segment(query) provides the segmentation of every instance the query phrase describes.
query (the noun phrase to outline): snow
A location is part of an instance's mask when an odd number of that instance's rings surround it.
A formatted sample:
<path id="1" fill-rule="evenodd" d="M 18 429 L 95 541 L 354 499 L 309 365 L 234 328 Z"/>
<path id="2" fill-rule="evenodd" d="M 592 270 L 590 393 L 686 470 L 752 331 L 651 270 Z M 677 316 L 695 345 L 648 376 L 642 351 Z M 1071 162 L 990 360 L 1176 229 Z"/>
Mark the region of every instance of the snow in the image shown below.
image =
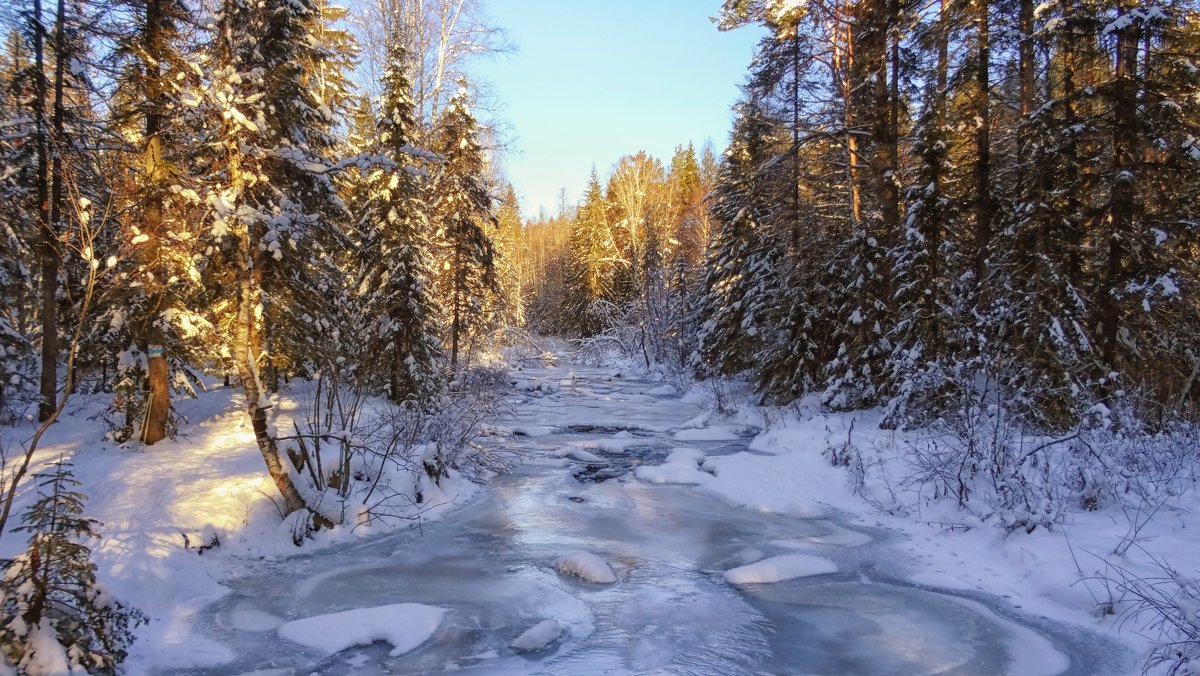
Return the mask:
<path id="1" fill-rule="evenodd" d="M 714 426 L 710 427 L 689 429 L 683 429 L 673 435 L 675 439 L 681 441 L 715 441 L 736 440 L 741 437 L 738 433 L 739 429 L 727 426 Z"/>
<path id="2" fill-rule="evenodd" d="M 578 577 L 586 581 L 595 583 L 608 584 L 617 582 L 617 577 L 608 563 L 597 555 L 584 551 L 575 551 L 560 557 L 553 562 L 553 567 L 561 572 Z"/>
<path id="3" fill-rule="evenodd" d="M 236 629 L 251 632 L 260 632 L 273 631 L 279 628 L 286 621 L 279 617 L 254 607 L 243 604 L 234 608 L 229 614 L 228 619 L 231 626 Z"/>
<path id="4" fill-rule="evenodd" d="M 551 619 L 540 622 L 527 630 L 511 643 L 512 648 L 520 652 L 534 652 L 543 650 L 560 638 L 563 633 L 563 627 L 558 621 Z"/>
<path id="5" fill-rule="evenodd" d="M 667 457 L 662 465 L 641 465 L 635 471 L 635 476 L 642 481 L 658 484 L 699 484 L 713 478 L 699 469 L 706 457 L 704 453 L 696 448 L 681 447 L 673 450 Z"/>
<path id="6" fill-rule="evenodd" d="M 104 523 L 104 540 L 93 544 L 100 580 L 122 601 L 149 614 L 124 667 L 129 674 L 198 671 L 245 674 L 270 665 L 290 674 L 349 668 L 362 673 L 420 673 L 460 668 L 489 673 L 662 673 L 700 670 L 712 673 L 919 673 L 1059 674 L 1133 674 L 1147 643 L 1134 626 L 1091 614 L 1107 589 L 1095 578 L 1116 564 L 1147 574 L 1147 556 L 1136 546 L 1119 558 L 1110 553 L 1131 526 L 1119 511 L 1068 511 L 1060 528 L 1007 534 L 983 517 L 879 478 L 882 467 L 896 480 L 907 471 L 900 451 L 916 437 L 878 429 L 879 411 L 826 415 L 814 403 L 764 411 L 737 395 L 735 415 L 704 411 L 705 393 L 640 402 L 657 384 L 628 375 L 613 381 L 603 369 L 575 367 L 574 386 L 558 388 L 567 368 L 530 369 L 521 375 L 529 391 L 478 440 L 524 460 L 464 502 L 476 489 L 459 475 L 420 484 L 438 508 L 412 511 L 414 529 L 337 528 L 296 549 L 289 523 L 281 523 L 237 391 L 218 388 L 178 404 L 187 422 L 179 439 L 150 447 L 119 448 L 102 441 L 104 398 L 78 397 L 35 459 L 38 467 L 75 451 L 76 474 L 90 496 L 87 513 Z M 1138 546 L 1165 555 L 1187 576 L 1198 569 L 1200 542 L 1192 536 L 1200 502 L 1192 490 L 1175 499 L 1137 534 Z M 577 481 L 566 458 L 600 458 L 593 451 L 621 455 L 632 473 L 600 483 Z M 851 426 L 869 472 L 859 496 L 851 488 L 849 471 L 830 465 L 825 449 L 846 440 Z M 283 416 L 303 403 L 287 395 L 273 400 L 273 415 Z M 323 656 L 378 640 L 393 646 L 352 651 L 331 660 Z M 7 533 L 0 556 L 10 556 L 25 540 Z M 691 428 L 702 436 L 683 447 L 674 436 Z M 771 423 L 750 441 L 743 432 L 766 421 Z M 199 555 L 197 545 L 217 540 L 222 544 Z M 567 575 L 605 586 L 574 583 Z M 716 570 L 729 584 L 713 584 Z"/>
<path id="7" fill-rule="evenodd" d="M 834 573 L 838 571 L 837 565 L 828 559 L 804 554 L 787 554 L 773 557 L 725 571 L 724 578 L 731 584 L 737 585 L 774 583 L 792 579 Z"/>
<path id="8" fill-rule="evenodd" d="M 824 471 L 828 464 L 817 454 L 790 454 L 776 458 L 740 452 L 732 456 L 708 458 L 702 468 L 713 474 L 713 479 L 702 483 L 700 489 L 733 505 L 765 513 L 779 514 L 802 518 L 817 518 L 823 516 L 825 512 L 820 503 L 812 497 L 814 492 L 813 479 L 822 475 L 830 477 L 838 489 L 844 485 L 844 479 L 835 471 Z"/>
<path id="9" fill-rule="evenodd" d="M 392 646 L 391 656 L 401 655 L 414 649 L 432 637 L 442 620 L 446 609 L 421 604 L 403 603 L 376 607 L 354 609 L 291 621 L 279 627 L 278 632 L 282 638 L 311 648 L 327 655 L 332 655 L 354 646 L 365 646 L 377 641 L 384 641 Z"/>

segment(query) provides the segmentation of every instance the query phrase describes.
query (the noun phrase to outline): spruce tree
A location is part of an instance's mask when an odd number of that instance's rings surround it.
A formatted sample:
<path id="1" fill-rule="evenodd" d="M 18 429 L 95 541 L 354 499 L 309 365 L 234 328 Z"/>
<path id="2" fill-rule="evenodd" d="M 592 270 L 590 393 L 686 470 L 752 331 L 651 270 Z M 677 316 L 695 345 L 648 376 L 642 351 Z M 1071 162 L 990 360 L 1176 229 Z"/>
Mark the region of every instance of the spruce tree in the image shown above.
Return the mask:
<path id="1" fill-rule="evenodd" d="M 593 336 L 604 329 L 596 302 L 613 302 L 613 273 L 618 255 L 608 219 L 607 207 L 598 176 L 594 166 L 584 196 L 571 226 L 569 275 L 566 281 L 565 316 L 573 333 L 585 337 Z"/>
<path id="2" fill-rule="evenodd" d="M 442 168 L 435 182 L 435 206 L 444 254 L 446 278 L 442 291 L 446 309 L 450 349 L 450 370 L 457 371 L 462 350 L 476 333 L 483 328 L 486 306 L 497 291 L 496 255 L 489 228 L 494 227 L 493 200 L 485 180 L 483 152 L 478 140 L 478 125 L 469 108 L 468 93 L 464 85 L 452 99 L 441 121 L 436 151 L 443 159 Z"/>
<path id="3" fill-rule="evenodd" d="M 382 116 L 378 119 L 379 145 L 385 164 L 372 169 L 365 186 L 366 200 L 359 229 L 364 239 L 360 249 L 364 274 L 358 289 L 366 293 L 365 312 L 371 337 L 369 353 L 382 361 L 381 368 L 371 370 L 386 374 L 386 389 L 392 401 L 425 404 L 436 388 L 441 353 L 429 255 L 429 220 L 411 144 L 416 124 L 410 83 L 404 69 L 408 62 L 399 38 L 393 38 L 389 50 L 389 64 L 383 79 Z"/>
<path id="4" fill-rule="evenodd" d="M 81 484 L 71 475 L 70 464 L 59 461 L 50 473 L 35 475 L 40 497 L 23 514 L 23 525 L 13 531 L 30 533 L 27 550 L 6 564 L 0 583 L 0 610 L 6 619 L 0 621 L 0 643 L 5 658 L 23 674 L 50 676 L 69 672 L 114 673 L 126 655 L 126 648 L 133 640 L 132 630 L 148 620 L 142 614 L 119 603 L 98 582 L 87 541 L 99 537 L 99 522 L 84 516 L 84 495 L 76 489 Z"/>

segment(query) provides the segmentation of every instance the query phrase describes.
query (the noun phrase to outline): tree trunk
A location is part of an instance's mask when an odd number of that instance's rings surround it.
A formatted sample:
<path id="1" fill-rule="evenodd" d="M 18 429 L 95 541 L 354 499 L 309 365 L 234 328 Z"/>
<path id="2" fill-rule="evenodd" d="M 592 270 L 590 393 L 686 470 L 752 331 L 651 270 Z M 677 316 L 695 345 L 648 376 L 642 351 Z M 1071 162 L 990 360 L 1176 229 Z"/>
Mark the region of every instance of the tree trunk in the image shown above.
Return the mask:
<path id="1" fill-rule="evenodd" d="M 975 148 L 976 160 L 974 208 L 976 249 L 975 272 L 977 286 L 982 287 L 986 278 L 992 232 L 992 214 L 990 143 L 990 34 L 988 0 L 976 0 L 977 49 L 975 78 L 977 87 Z"/>
<path id="2" fill-rule="evenodd" d="M 1140 24 L 1135 18 L 1128 26 L 1117 31 L 1114 74 L 1112 183 L 1109 214 L 1110 218 L 1104 276 L 1098 306 L 1100 313 L 1098 324 L 1101 353 L 1105 368 L 1116 370 L 1118 335 L 1121 322 L 1118 295 L 1123 292 L 1128 243 L 1136 237 L 1133 231 L 1135 216 L 1139 154 L 1136 141 L 1138 136 L 1136 67 Z M 1128 0 L 1120 3 L 1120 16 L 1127 16 L 1131 8 Z"/>
<path id="3" fill-rule="evenodd" d="M 239 295 L 239 304 L 234 346 L 236 367 L 245 392 L 247 412 L 250 419 L 255 439 L 266 465 L 269 474 L 283 498 L 285 515 L 307 507 L 294 482 L 289 460 L 282 457 L 274 440 L 270 435 L 266 417 L 267 407 L 262 405 L 262 388 L 258 373 L 256 356 L 252 338 L 254 318 L 253 308 L 258 294 L 254 282 L 253 260 L 249 251 L 249 242 L 243 241 L 242 261 L 238 271 Z"/>
<path id="4" fill-rule="evenodd" d="M 800 243 L 800 221 L 799 217 L 801 197 L 800 172 L 800 110 L 801 80 L 801 42 L 799 36 L 799 28 L 798 24 L 792 28 L 792 68 L 793 72 L 792 103 L 792 210 L 791 244 L 793 252 L 798 252 Z"/>
<path id="5" fill-rule="evenodd" d="M 144 153 L 146 186 L 149 190 L 145 209 L 143 233 L 149 237 L 146 248 L 154 275 L 149 290 L 149 315 L 145 318 L 148 368 L 148 399 L 140 440 L 149 446 L 165 438 L 170 409 L 169 371 L 162 331 L 157 325 L 163 302 L 162 276 L 159 269 L 162 258 L 163 200 L 160 185 L 162 166 L 162 112 L 165 104 L 160 81 L 160 61 L 162 57 L 162 0 L 146 0 L 146 29 L 144 40 L 147 57 L 144 61 L 147 110 L 145 123 L 146 141 Z"/>
<path id="6" fill-rule="evenodd" d="M 1019 42 L 1018 48 L 1019 58 L 1019 111 L 1021 120 L 1017 128 L 1017 146 L 1018 162 L 1023 165 L 1028 159 L 1028 135 L 1027 124 L 1032 113 L 1035 89 L 1034 39 L 1033 33 L 1034 17 L 1033 0 L 1019 0 L 1017 29 Z"/>
<path id="7" fill-rule="evenodd" d="M 460 340 L 461 305 L 465 282 L 463 278 L 461 249 L 463 245 L 461 241 L 455 243 L 454 258 L 454 286 L 453 290 L 451 335 L 452 343 L 450 366 L 452 374 L 456 371 L 458 359 Z"/>
<path id="8" fill-rule="evenodd" d="M 41 271 L 41 328 L 42 334 L 40 383 L 39 422 L 46 421 L 57 407 L 57 307 L 56 303 L 58 268 L 57 240 L 50 212 L 49 168 L 50 154 L 45 108 L 48 95 L 44 59 L 45 29 L 43 21 L 41 0 L 33 0 L 35 75 L 35 92 L 33 106 L 37 160 L 37 191 L 40 244 L 39 259 Z"/>
<path id="9" fill-rule="evenodd" d="M 860 159 L 856 126 L 858 122 L 854 100 L 853 74 L 856 68 L 854 42 L 855 38 L 853 26 L 846 20 L 845 36 L 846 44 L 846 62 L 843 78 L 843 97 L 846 132 L 847 160 L 847 176 L 849 185 L 851 204 L 851 222 L 853 228 L 857 228 L 862 220 L 862 201 L 859 177 Z"/>

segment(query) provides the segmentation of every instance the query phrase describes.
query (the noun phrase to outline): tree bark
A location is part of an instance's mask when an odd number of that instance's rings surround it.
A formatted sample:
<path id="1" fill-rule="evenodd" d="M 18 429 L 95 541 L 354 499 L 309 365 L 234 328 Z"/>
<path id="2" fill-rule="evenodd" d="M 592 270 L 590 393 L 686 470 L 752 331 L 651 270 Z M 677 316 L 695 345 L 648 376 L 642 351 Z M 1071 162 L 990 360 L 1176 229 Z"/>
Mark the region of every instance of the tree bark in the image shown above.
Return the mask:
<path id="1" fill-rule="evenodd" d="M 40 242 L 39 259 L 41 271 L 41 328 L 42 334 L 40 383 L 39 422 L 46 421 L 56 408 L 57 398 L 57 288 L 58 266 L 57 239 L 51 218 L 49 180 L 50 152 L 45 108 L 48 97 L 44 58 L 45 36 L 41 0 L 33 0 L 35 91 L 33 106 L 37 160 L 37 193 Z"/>
<path id="2" fill-rule="evenodd" d="M 1019 110 L 1021 122 L 1017 128 L 1017 146 L 1018 162 L 1023 163 L 1028 160 L 1028 135 L 1027 124 L 1033 108 L 1035 85 L 1034 40 L 1033 32 L 1034 18 L 1034 9 L 1033 0 L 1019 0 L 1017 29 L 1019 40 L 1018 48 L 1019 94 Z"/>
<path id="3" fill-rule="evenodd" d="M 1109 214 L 1110 218 L 1104 276 L 1098 307 L 1100 315 L 1098 323 L 1101 354 L 1105 367 L 1116 371 L 1118 335 L 1121 322 L 1118 298 L 1124 284 L 1125 270 L 1128 247 L 1126 242 L 1134 239 L 1135 204 L 1139 154 L 1136 141 L 1138 134 L 1136 69 L 1140 27 L 1140 20 L 1134 19 L 1125 27 L 1117 31 L 1113 93 L 1113 129 L 1112 183 Z M 1131 9 L 1129 1 L 1120 2 L 1119 14 L 1126 17 Z"/>
<path id="4" fill-rule="evenodd" d="M 147 109 L 145 123 L 146 142 L 144 151 L 146 185 L 149 189 L 144 215 L 144 232 L 149 238 L 146 248 L 154 274 L 148 290 L 150 314 L 145 318 L 148 368 L 148 399 L 140 440 L 149 446 L 165 438 L 170 409 L 169 371 L 162 332 L 157 324 L 163 301 L 162 276 L 159 269 L 162 258 L 163 200 L 160 185 L 162 167 L 162 130 L 164 102 L 159 64 L 163 56 L 162 41 L 162 0 L 147 0 L 144 45 L 146 52 L 144 80 L 146 89 Z"/>
<path id="5" fill-rule="evenodd" d="M 242 244 L 242 260 L 238 270 L 239 296 L 238 316 L 234 344 L 236 367 L 244 389 L 247 410 L 256 442 L 265 462 L 269 474 L 283 498 L 285 515 L 307 507 L 293 480 L 293 474 L 285 463 L 290 463 L 279 451 L 274 439 L 270 435 L 266 417 L 267 408 L 262 405 L 262 387 L 259 377 L 252 336 L 255 319 L 253 310 L 257 296 L 254 280 L 253 261 L 249 249 L 249 242 L 244 240 Z"/>
<path id="6" fill-rule="evenodd" d="M 980 288 L 985 283 L 992 235 L 993 208 L 991 190 L 990 125 L 990 34 L 988 0 L 976 0 L 977 53 L 975 78 L 977 87 L 975 148 L 976 160 L 974 208 L 976 257 L 975 264 L 976 283 Z"/>

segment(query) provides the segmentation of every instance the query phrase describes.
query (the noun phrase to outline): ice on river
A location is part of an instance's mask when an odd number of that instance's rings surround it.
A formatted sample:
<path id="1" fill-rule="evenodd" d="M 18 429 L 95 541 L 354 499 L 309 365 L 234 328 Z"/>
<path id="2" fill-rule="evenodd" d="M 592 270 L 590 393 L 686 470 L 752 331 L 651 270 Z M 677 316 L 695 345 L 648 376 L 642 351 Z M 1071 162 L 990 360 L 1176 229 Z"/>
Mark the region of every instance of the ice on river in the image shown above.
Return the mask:
<path id="1" fill-rule="evenodd" d="M 433 525 L 259 565 L 227 584 L 231 593 L 208 609 L 198 632 L 233 652 L 232 660 L 204 674 L 273 670 L 302 674 L 421 673 L 457 670 L 489 674 L 677 673 L 692 674 L 817 673 L 824 674 L 1112 674 L 1112 646 L 1005 608 L 994 599 L 947 594 L 905 584 L 886 534 L 826 516 L 819 518 L 803 504 L 755 501 L 754 480 L 781 481 L 739 442 L 698 433 L 689 450 L 675 450 L 674 431 L 700 414 L 700 407 L 647 383 L 588 368 L 527 370 L 521 374 L 527 385 L 510 420 L 497 421 L 497 428 L 545 431 L 541 436 L 513 434 L 502 442 L 531 460 L 493 481 L 482 497 Z M 572 469 L 595 460 L 558 457 L 567 446 L 638 469 L 604 481 L 577 481 Z M 700 485 L 657 484 L 652 464 L 707 477 Z M 361 630 L 350 633 L 347 620 L 379 611 Z M 715 489 L 723 479 L 741 488 Z"/>

